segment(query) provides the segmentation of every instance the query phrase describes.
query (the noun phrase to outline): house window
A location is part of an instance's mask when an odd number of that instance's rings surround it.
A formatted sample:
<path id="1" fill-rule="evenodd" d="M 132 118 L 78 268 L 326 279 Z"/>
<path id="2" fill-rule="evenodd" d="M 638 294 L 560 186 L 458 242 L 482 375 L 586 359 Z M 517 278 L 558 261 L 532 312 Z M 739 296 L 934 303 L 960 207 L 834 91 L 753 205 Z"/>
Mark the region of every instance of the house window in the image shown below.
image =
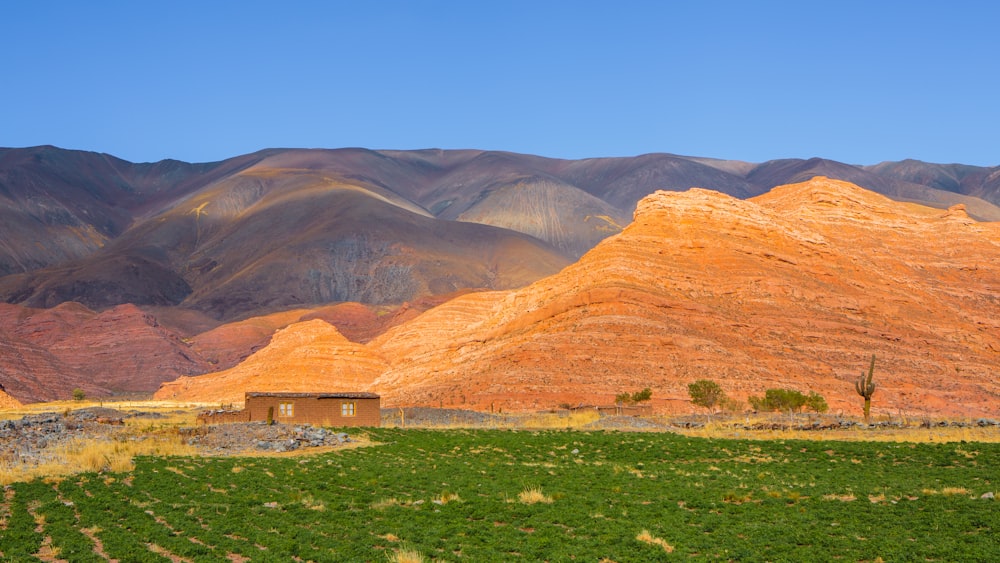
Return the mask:
<path id="1" fill-rule="evenodd" d="M 289 417 L 293 416 L 293 403 L 279 403 L 279 416 L 285 417 Z"/>
<path id="2" fill-rule="evenodd" d="M 343 402 L 341 406 L 342 406 L 342 413 L 341 413 L 343 417 L 351 417 L 355 416 L 355 402 Z"/>

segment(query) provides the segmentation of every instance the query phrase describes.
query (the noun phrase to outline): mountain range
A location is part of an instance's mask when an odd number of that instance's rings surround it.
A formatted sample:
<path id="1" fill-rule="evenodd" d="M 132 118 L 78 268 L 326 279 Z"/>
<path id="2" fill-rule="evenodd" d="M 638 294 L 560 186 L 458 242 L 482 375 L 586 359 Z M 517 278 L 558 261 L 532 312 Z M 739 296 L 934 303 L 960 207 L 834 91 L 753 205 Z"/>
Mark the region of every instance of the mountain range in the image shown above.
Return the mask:
<path id="1" fill-rule="evenodd" d="M 8 304 L 0 309 L 0 381 L 11 395 L 25 401 L 64 397 L 77 386 L 95 395 L 149 392 L 178 377 L 230 370 L 263 352 L 279 328 L 326 324 L 357 353 L 360 345 L 380 359 L 365 377 L 392 402 L 456 402 L 445 381 L 432 389 L 413 386 L 407 370 L 443 370 L 401 361 L 393 350 L 402 333 L 458 307 L 461 328 L 482 320 L 465 317 L 471 307 L 579 270 L 598 251 L 625 237 L 617 235 L 645 215 L 638 203 L 657 190 L 703 195 L 702 186 L 732 202 L 750 201 L 750 214 L 780 186 L 827 175 L 890 197 L 857 213 L 903 214 L 934 207 L 981 229 L 1000 219 L 1000 168 L 929 164 L 915 161 L 856 166 L 819 159 L 774 161 L 758 164 L 661 154 L 570 161 L 490 151 L 404 151 L 272 149 L 215 163 L 131 163 L 106 155 L 35 146 L 27 149 L 0 149 L 0 295 Z M 496 382 L 493 395 L 484 388 L 464 400 L 481 408 L 506 396 L 510 408 L 544 406 L 543 397 L 581 400 L 650 378 L 649 369 L 636 369 L 631 379 L 606 365 L 606 383 L 578 384 L 586 393 L 565 393 L 566 384 L 546 385 L 538 372 L 534 392 Z M 824 201 L 781 208 L 765 231 L 783 232 L 796 227 Z M 511 365 L 492 355 L 484 362 L 510 373 L 542 370 L 545 347 Z M 433 358 L 457 350 L 450 334 L 421 343 Z M 894 232 L 861 227 L 852 236 L 876 246 Z M 599 357 L 604 336 L 580 349 L 580 358 Z M 701 228 L 727 229 L 714 224 L 715 215 L 685 218 Z M 508 357 L 518 357 L 531 346 L 511 342 L 502 347 Z M 831 305 L 843 296 L 813 288 L 812 296 Z M 679 308 L 692 318 L 705 304 L 695 298 Z M 764 253 L 751 254 L 765 266 L 784 263 Z M 658 383 L 661 397 L 678 396 L 677 387 Z M 692 375 L 660 368 L 677 384 Z M 727 286 L 731 280 L 709 276 L 699 284 Z M 664 239 L 663 247 L 684 249 L 685 240 Z M 560 290 L 570 301 L 579 279 Z M 635 307 L 658 299 L 642 293 Z M 639 334 L 624 323 L 619 335 Z M 754 274 L 765 280 L 772 276 L 766 268 Z M 725 216 L 738 226 L 740 212 Z M 760 387 L 753 378 L 740 389 Z"/>
<path id="2" fill-rule="evenodd" d="M 238 402 L 244 389 L 289 386 L 301 391 L 316 383 L 307 374 L 324 373 L 326 388 L 358 388 L 380 392 L 388 405 L 436 405 L 461 408 L 516 410 L 553 408 L 558 405 L 611 404 L 617 394 L 650 387 L 659 411 L 690 411 L 686 385 L 701 378 L 714 380 L 739 401 L 770 388 L 792 388 L 824 394 L 834 412 L 858 413 L 861 405 L 852 385 L 874 353 L 881 412 L 942 416 L 997 416 L 1000 394 L 996 360 L 1000 351 L 1000 261 L 1000 224 L 974 222 L 959 204 L 945 211 L 890 200 L 849 183 L 818 177 L 807 182 L 780 187 L 745 201 L 710 190 L 657 192 L 641 200 L 632 223 L 621 233 L 608 238 L 572 265 L 523 289 L 468 294 L 451 300 L 385 332 L 363 345 L 349 345 L 333 326 L 318 320 L 294 324 L 277 333 L 269 346 L 229 370 L 165 383 L 155 396 L 164 399 L 212 398 L 221 402 Z"/>

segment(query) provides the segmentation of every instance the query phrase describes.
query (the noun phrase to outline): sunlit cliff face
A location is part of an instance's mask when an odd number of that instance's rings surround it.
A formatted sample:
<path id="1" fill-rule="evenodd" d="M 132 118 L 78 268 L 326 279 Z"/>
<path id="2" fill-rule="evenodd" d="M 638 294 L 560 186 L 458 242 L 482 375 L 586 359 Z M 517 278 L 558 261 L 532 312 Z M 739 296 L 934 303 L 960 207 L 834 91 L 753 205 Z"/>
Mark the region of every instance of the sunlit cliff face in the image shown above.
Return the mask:
<path id="1" fill-rule="evenodd" d="M 366 366 L 369 385 L 351 375 L 342 382 L 381 393 L 386 406 L 415 404 L 485 409 L 536 409 L 565 404 L 609 404 L 617 393 L 651 387 L 654 407 L 666 411 L 690 411 L 686 384 L 698 379 L 713 379 L 738 400 L 776 386 L 824 394 L 833 412 L 860 413 L 861 404 L 852 384 L 874 353 L 878 358 L 873 412 L 947 415 L 1000 416 L 1000 381 L 994 368 L 1000 348 L 1000 264 L 1000 225 L 972 221 L 959 206 L 946 211 L 892 201 L 848 183 L 818 178 L 801 184 L 783 186 L 750 200 L 739 200 L 713 191 L 657 192 L 638 203 L 633 223 L 557 274 L 519 290 L 470 294 L 454 299 L 386 332 L 362 347 L 340 346 L 322 357 L 333 375 Z M 186 393 L 205 393 L 219 376 L 185 380 Z M 254 367 L 259 373 L 282 374 L 283 355 L 274 353 L 271 368 Z"/>

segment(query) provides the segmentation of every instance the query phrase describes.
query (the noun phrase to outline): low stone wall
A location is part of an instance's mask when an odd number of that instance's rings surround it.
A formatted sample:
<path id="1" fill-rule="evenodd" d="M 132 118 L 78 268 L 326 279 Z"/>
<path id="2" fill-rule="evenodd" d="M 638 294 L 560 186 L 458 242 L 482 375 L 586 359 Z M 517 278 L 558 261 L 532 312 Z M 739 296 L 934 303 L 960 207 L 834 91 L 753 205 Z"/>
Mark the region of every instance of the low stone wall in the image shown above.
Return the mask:
<path id="1" fill-rule="evenodd" d="M 199 424 L 221 424 L 239 422 L 247 422 L 250 420 L 248 411 L 244 410 L 215 410 L 204 412 L 198 415 L 197 420 Z"/>

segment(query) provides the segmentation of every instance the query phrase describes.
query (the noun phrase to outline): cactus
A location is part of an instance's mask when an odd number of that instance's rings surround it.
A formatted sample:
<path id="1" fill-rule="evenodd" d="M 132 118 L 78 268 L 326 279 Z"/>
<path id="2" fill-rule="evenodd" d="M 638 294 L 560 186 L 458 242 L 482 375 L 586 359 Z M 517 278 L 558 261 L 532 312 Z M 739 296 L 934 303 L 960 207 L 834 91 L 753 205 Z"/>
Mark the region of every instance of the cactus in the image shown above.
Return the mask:
<path id="1" fill-rule="evenodd" d="M 876 384 L 872 380 L 876 357 L 873 353 L 869 370 L 867 376 L 862 372 L 861 376 L 855 383 L 855 389 L 858 394 L 863 397 L 865 401 L 864 406 L 864 415 L 866 424 L 870 423 L 870 413 L 871 397 L 876 388 Z"/>

